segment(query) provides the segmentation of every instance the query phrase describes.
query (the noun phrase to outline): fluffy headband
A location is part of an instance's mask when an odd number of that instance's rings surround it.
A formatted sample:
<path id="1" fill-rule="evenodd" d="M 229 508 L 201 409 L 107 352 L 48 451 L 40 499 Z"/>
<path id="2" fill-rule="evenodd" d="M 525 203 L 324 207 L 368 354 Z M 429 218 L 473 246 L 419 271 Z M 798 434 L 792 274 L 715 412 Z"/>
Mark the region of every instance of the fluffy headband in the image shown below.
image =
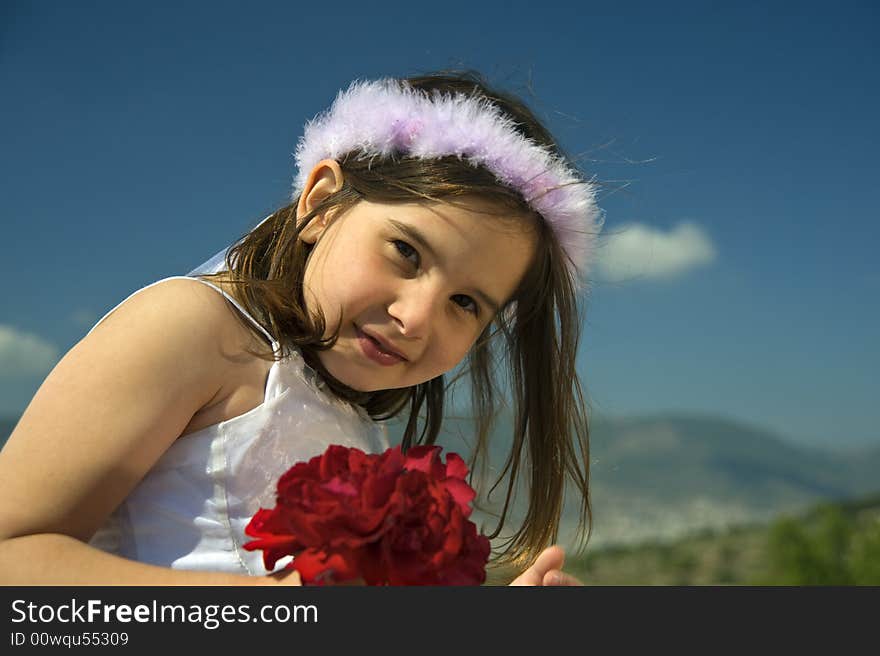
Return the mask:
<path id="1" fill-rule="evenodd" d="M 596 238 L 602 223 L 592 182 L 585 180 L 562 159 L 514 130 L 515 122 L 487 98 L 460 94 L 426 93 L 412 88 L 403 81 L 386 78 L 376 81 L 354 81 L 346 91 L 340 91 L 331 107 L 307 124 L 295 152 L 298 171 L 294 184 L 294 199 L 302 191 L 311 170 L 324 158 L 339 160 L 348 153 L 359 152 L 359 158 L 400 155 L 424 159 L 455 155 L 475 166 L 484 166 L 501 183 L 519 192 L 529 206 L 541 215 L 554 231 L 570 262 L 570 270 L 576 282 L 587 273 L 592 262 Z"/>

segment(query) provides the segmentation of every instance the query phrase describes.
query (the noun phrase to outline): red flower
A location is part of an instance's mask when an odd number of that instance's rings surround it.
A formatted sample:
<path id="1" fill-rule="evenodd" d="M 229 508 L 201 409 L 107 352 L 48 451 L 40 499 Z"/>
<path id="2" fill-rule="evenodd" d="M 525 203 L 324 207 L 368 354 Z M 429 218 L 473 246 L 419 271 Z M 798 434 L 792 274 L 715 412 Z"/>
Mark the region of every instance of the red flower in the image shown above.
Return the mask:
<path id="1" fill-rule="evenodd" d="M 468 518 L 475 492 L 466 482 L 467 469 L 463 460 L 455 454 L 448 454 L 445 465 L 440 459 L 440 447 L 423 446 L 411 448 L 405 457 L 398 446 L 378 455 L 367 454 L 357 449 L 331 445 L 324 454 L 293 466 L 279 479 L 275 509 L 259 509 L 245 530 L 256 539 L 243 545 L 247 550 L 263 549 L 265 566 L 271 570 L 281 556 L 296 555 L 289 567 L 298 570 L 304 583 L 340 582 L 361 577 L 370 585 L 475 585 L 484 582 L 490 543 Z"/>

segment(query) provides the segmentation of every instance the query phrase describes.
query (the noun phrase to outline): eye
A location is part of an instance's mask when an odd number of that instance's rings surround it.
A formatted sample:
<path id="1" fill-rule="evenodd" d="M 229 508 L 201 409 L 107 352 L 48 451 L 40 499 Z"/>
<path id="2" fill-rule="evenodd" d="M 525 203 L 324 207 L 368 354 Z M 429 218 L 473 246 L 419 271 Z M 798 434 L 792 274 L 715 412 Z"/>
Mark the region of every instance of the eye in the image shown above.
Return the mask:
<path id="1" fill-rule="evenodd" d="M 459 307 L 461 307 L 467 311 L 470 312 L 476 316 L 479 316 L 479 307 L 475 301 L 470 297 L 466 295 L 460 294 L 453 297 L 455 299 L 464 299 L 466 305 L 459 304 Z M 471 307 L 467 309 L 466 304 L 469 303 Z"/>
<path id="2" fill-rule="evenodd" d="M 420 263 L 419 252 L 408 243 L 402 240 L 395 239 L 390 241 L 402 257 L 410 261 L 414 266 L 418 267 Z M 461 294 L 453 296 L 459 307 L 475 316 L 479 316 L 479 306 L 471 297 Z M 463 298 L 463 302 L 458 301 Z"/>
<path id="3" fill-rule="evenodd" d="M 415 260 L 410 260 L 415 266 L 418 266 L 420 261 L 418 253 L 411 245 L 404 241 L 397 239 L 391 240 L 400 255 L 409 260 L 412 257 L 415 256 Z"/>

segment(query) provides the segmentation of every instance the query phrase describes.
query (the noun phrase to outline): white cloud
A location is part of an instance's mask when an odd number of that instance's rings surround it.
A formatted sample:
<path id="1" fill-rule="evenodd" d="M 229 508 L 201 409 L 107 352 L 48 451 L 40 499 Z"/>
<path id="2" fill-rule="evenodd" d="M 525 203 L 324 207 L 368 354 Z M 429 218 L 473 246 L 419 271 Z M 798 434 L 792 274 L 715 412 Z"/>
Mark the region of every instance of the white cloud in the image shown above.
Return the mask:
<path id="1" fill-rule="evenodd" d="M 716 259 L 717 252 L 710 238 L 699 225 L 689 222 L 682 222 L 667 233 L 650 226 L 635 224 L 624 226 L 604 238 L 598 253 L 597 266 L 603 280 L 611 282 L 658 279 L 667 279 L 680 276 L 689 271 L 712 262 Z"/>
<path id="2" fill-rule="evenodd" d="M 0 378 L 11 378 L 40 375 L 46 374 L 55 364 L 59 358 L 59 349 L 50 343 L 37 336 L 19 331 L 9 326 L 0 325 Z"/>

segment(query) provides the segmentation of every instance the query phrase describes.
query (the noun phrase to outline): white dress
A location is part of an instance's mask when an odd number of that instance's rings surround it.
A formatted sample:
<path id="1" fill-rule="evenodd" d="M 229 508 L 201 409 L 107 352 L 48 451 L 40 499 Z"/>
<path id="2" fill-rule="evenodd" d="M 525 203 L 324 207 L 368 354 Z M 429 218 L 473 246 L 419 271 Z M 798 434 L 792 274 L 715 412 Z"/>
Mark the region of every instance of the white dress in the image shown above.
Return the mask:
<path id="1" fill-rule="evenodd" d="M 243 531 L 257 509 L 275 506 L 275 486 L 279 476 L 294 464 L 320 454 L 331 444 L 340 444 L 376 454 L 388 448 L 387 432 L 362 409 L 334 396 L 296 350 L 289 358 L 274 362 L 268 375 L 263 403 L 248 412 L 177 439 L 89 542 L 100 549 L 137 561 L 179 569 L 216 571 L 255 575 L 266 575 L 261 551 L 246 551 L 242 545 L 251 538 Z M 196 278 L 188 278 L 207 285 L 227 297 L 277 348 L 277 343 L 233 298 L 215 286 Z M 290 561 L 285 558 L 276 565 L 276 571 Z"/>

